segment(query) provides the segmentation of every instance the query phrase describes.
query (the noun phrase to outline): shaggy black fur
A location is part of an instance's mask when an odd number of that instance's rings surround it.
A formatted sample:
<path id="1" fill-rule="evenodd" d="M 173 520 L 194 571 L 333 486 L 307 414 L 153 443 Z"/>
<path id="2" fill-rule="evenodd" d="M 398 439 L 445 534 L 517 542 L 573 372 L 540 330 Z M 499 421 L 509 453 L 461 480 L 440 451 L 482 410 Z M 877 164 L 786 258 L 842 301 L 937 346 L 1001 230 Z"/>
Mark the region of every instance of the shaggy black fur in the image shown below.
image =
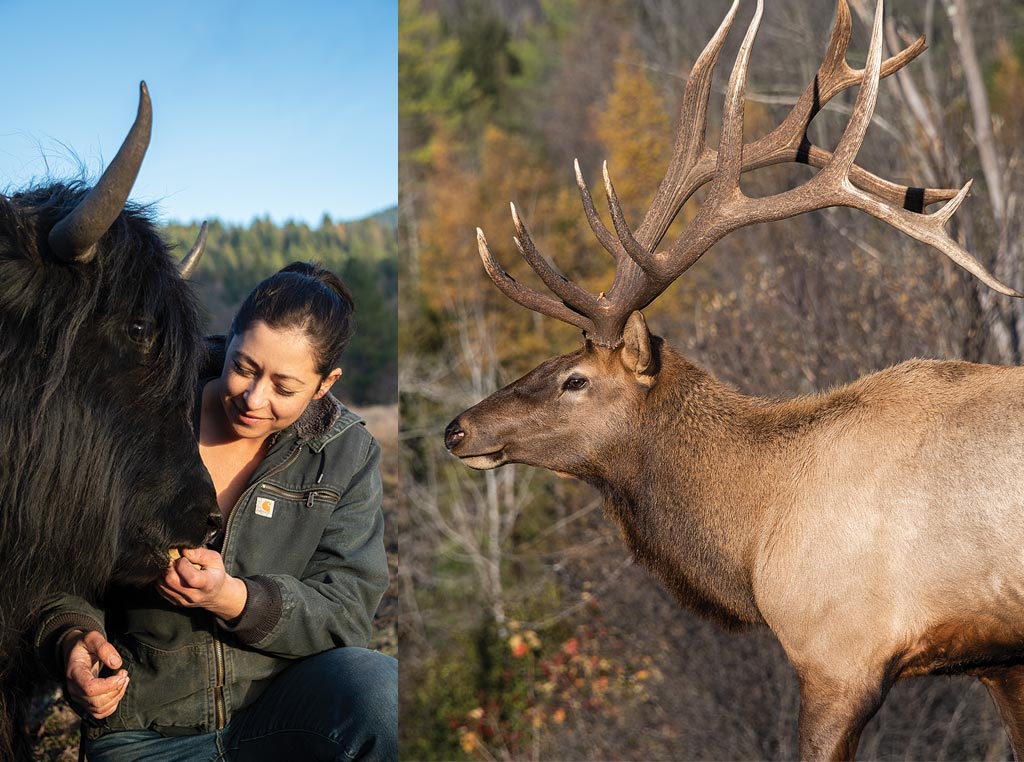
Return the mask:
<path id="1" fill-rule="evenodd" d="M 24 703 L 33 680 L 25 666 L 31 662 L 28 637 L 41 602 L 54 593 L 70 593 L 94 600 L 108 583 L 146 584 L 166 568 L 168 547 L 200 545 L 208 531 L 208 515 L 217 511 L 211 480 L 200 460 L 190 421 L 197 369 L 203 346 L 196 303 L 145 209 L 128 205 L 101 240 L 97 257 L 87 264 L 55 261 L 46 239 L 54 224 L 76 206 L 87 190 L 81 183 L 55 184 L 0 198 L 0 580 L 0 759 L 13 758 L 14 712 Z"/>

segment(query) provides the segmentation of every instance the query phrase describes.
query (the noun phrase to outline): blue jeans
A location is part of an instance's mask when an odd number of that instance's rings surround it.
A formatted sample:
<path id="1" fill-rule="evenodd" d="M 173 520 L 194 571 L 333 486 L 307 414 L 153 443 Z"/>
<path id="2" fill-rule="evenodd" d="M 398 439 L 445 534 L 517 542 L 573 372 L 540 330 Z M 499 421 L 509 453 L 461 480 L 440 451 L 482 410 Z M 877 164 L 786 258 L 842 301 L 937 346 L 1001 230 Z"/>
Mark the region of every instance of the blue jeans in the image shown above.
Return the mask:
<path id="1" fill-rule="evenodd" d="M 94 741 L 84 741 L 88 762 L 258 762 L 287 759 L 392 762 L 397 759 L 397 729 L 398 661 L 379 652 L 346 646 L 302 660 L 278 675 L 256 702 L 233 717 L 223 730 L 194 736 L 164 737 L 151 730 L 112 732 Z"/>

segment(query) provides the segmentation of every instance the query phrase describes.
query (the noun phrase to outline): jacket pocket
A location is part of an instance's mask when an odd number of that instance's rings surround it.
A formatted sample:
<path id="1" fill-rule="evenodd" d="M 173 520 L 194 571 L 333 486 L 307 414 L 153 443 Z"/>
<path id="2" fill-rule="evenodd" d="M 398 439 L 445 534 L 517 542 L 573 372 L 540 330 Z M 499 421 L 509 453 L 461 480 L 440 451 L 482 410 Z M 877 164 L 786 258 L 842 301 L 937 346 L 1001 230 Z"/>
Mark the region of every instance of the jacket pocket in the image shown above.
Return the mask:
<path id="1" fill-rule="evenodd" d="M 308 508 L 313 508 L 318 502 L 333 505 L 340 499 L 340 495 L 333 490 L 317 487 L 300 491 L 288 490 L 269 483 L 260 483 L 259 491 L 287 500 L 294 500 L 304 504 Z"/>
<path id="2" fill-rule="evenodd" d="M 317 485 L 285 487 L 268 482 L 257 482 L 253 491 L 241 511 L 230 520 L 227 543 L 224 550 L 225 560 L 229 573 L 238 576 L 267 575 L 280 574 L 301 577 L 310 560 L 317 552 L 329 522 L 341 498 L 337 490 Z"/>
<path id="3" fill-rule="evenodd" d="M 110 724 L 111 728 L 159 728 L 164 735 L 195 734 L 213 729 L 212 707 L 209 688 L 213 683 L 211 672 L 211 648 L 198 644 L 166 651 L 145 644 L 134 638 L 128 637 L 116 644 L 122 655 L 131 678 L 128 690 Z"/>

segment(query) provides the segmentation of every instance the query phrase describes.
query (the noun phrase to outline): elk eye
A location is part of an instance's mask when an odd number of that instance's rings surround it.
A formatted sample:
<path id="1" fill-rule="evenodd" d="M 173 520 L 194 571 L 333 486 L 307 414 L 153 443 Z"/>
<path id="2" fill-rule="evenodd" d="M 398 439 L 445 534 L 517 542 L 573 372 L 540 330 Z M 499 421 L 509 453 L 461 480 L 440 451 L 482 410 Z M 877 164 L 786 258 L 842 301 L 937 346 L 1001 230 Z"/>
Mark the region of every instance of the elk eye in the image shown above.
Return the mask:
<path id="1" fill-rule="evenodd" d="M 563 390 L 570 391 L 578 391 L 584 389 L 589 383 L 585 377 L 574 375 L 572 375 L 563 382 Z"/>
<path id="2" fill-rule="evenodd" d="M 146 343 L 150 337 L 151 331 L 151 322 L 144 320 L 133 320 L 127 324 L 127 333 L 130 340 L 135 343 L 142 344 Z"/>

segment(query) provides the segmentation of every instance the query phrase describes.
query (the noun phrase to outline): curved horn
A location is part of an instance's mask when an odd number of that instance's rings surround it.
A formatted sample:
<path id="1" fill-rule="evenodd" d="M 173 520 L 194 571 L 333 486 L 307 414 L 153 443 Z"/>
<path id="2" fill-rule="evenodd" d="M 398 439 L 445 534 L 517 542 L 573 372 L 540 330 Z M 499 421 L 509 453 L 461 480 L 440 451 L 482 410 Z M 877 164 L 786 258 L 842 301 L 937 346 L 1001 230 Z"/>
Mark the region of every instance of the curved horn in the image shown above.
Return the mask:
<path id="1" fill-rule="evenodd" d="M 208 229 L 208 223 L 204 221 L 198 234 L 196 241 L 188 253 L 179 264 L 179 273 L 182 278 L 188 281 L 196 269 L 205 249 L 206 240 Z"/>
<path id="2" fill-rule="evenodd" d="M 135 122 L 117 153 L 96 184 L 74 209 L 55 225 L 49 235 L 49 244 L 55 256 L 66 261 L 90 262 L 95 256 L 97 242 L 113 223 L 124 207 L 138 173 L 150 139 L 152 119 L 152 109 L 147 87 L 144 81 L 140 83 L 140 99 Z"/>

